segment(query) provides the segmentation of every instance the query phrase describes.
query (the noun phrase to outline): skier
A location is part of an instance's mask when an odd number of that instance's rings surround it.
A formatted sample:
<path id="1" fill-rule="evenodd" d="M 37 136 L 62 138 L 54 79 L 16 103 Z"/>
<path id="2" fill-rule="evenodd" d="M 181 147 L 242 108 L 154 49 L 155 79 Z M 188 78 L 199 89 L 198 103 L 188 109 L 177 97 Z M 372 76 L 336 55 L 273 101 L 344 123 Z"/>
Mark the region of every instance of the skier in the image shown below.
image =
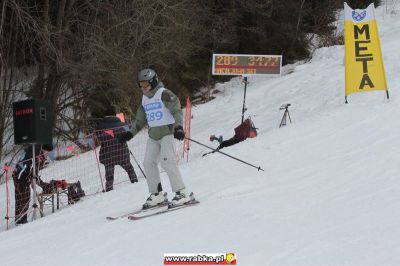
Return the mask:
<path id="1" fill-rule="evenodd" d="M 182 125 L 183 116 L 179 99 L 174 93 L 164 87 L 163 83 L 159 81 L 156 72 L 151 69 L 144 69 L 138 72 L 138 84 L 143 93 L 141 105 L 137 108 L 136 118 L 131 131 L 120 134 L 116 137 L 121 141 L 128 141 L 142 129 L 147 124 L 149 127 L 149 138 L 146 147 L 144 162 L 144 166 L 147 178 L 147 182 L 150 195 L 143 206 L 143 210 L 166 202 L 163 193 L 158 166 L 159 162 L 168 175 L 172 190 L 176 194 L 170 203 L 173 206 L 184 204 L 191 200 L 185 189 L 185 185 L 177 164 L 175 152 L 174 139 L 183 140 L 185 135 Z"/>
<path id="2" fill-rule="evenodd" d="M 128 125 L 120 120 L 116 115 L 116 111 L 114 106 L 110 106 L 105 112 L 105 116 L 99 123 L 96 128 L 96 136 L 101 145 L 99 156 L 99 160 L 105 166 L 106 178 L 105 192 L 113 190 L 114 172 L 115 165 L 120 165 L 128 174 L 131 183 L 139 182 L 133 167 L 130 161 L 129 150 L 126 142 L 121 142 L 115 137 L 118 133 L 128 131 Z"/>
<path id="3" fill-rule="evenodd" d="M 203 154 L 202 156 L 209 155 L 207 154 L 213 153 L 223 148 L 231 146 L 243 141 L 247 139 L 248 138 L 253 138 L 257 136 L 257 131 L 250 117 L 245 120 L 238 126 L 234 129 L 235 133 L 233 137 L 227 140 L 222 140 L 222 136 L 218 137 L 218 138 L 213 135 L 210 138 L 211 141 L 216 140 L 220 143 L 216 150 Z"/>
<path id="4" fill-rule="evenodd" d="M 217 150 L 236 144 L 245 140 L 248 138 L 253 138 L 257 136 L 257 132 L 251 119 L 247 118 L 246 120 L 234 129 L 235 133 L 233 137 L 227 140 L 220 142 L 220 144 L 217 148 Z"/>

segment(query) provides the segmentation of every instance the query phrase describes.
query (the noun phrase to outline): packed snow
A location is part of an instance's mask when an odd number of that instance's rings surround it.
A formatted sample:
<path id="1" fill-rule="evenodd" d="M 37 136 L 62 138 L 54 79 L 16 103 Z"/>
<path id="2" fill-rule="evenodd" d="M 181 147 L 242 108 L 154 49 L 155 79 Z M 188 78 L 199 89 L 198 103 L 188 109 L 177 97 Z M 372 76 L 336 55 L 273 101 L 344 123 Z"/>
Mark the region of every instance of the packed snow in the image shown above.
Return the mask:
<path id="1" fill-rule="evenodd" d="M 386 13 L 378 7 L 378 23 L 390 97 L 388 101 L 384 91 L 354 94 L 348 97 L 349 104 L 344 103 L 344 46 L 327 47 L 316 50 L 311 60 L 283 67 L 282 76 L 260 77 L 249 77 L 246 101 L 246 116 L 251 116 L 258 130 L 258 136 L 222 150 L 228 154 L 265 170 L 265 172 L 218 153 L 202 156 L 209 149 L 191 142 L 189 162 L 181 161 L 180 166 L 188 191 L 193 191 L 200 204 L 189 208 L 136 221 L 124 219 L 109 222 L 105 217 L 124 213 L 140 208 L 148 195 L 145 179 L 141 178 L 137 184 L 124 183 L 108 193 L 101 193 L 85 198 L 77 204 L 63 207 L 54 213 L 7 231 L 0 227 L 0 264 L 5 266 L 26 265 L 150 265 L 163 265 L 164 253 L 218 253 L 235 252 L 239 265 L 400 265 L 400 121 L 397 116 L 400 112 L 400 78 L 399 69 L 400 15 Z M 209 134 L 223 135 L 226 140 L 234 135 L 234 129 L 241 121 L 244 85 L 239 77 L 217 86 L 216 99 L 193 107 L 191 138 L 214 148 L 217 142 L 209 142 Z M 283 113 L 279 106 L 291 103 L 289 110 L 292 121 L 287 120 L 287 125 L 279 128 Z M 173 197 L 167 176 L 162 172 L 163 188 Z M 135 149 L 135 137 L 130 143 L 131 150 Z M 1 198 L 5 200 L 5 190 L 2 184 Z M 174 86 L 166 84 L 172 91 Z"/>

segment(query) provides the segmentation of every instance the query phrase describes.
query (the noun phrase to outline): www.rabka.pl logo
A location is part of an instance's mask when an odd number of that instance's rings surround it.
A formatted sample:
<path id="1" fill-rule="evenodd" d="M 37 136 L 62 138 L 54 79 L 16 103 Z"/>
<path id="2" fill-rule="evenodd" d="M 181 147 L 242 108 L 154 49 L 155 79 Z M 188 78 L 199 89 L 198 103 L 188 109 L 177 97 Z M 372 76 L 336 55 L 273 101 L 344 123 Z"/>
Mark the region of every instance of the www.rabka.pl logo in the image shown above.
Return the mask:
<path id="1" fill-rule="evenodd" d="M 235 253 L 230 252 L 228 253 L 202 253 L 204 254 L 198 253 L 199 254 L 193 253 L 172 253 L 164 254 L 164 265 L 237 265 L 237 261 Z"/>

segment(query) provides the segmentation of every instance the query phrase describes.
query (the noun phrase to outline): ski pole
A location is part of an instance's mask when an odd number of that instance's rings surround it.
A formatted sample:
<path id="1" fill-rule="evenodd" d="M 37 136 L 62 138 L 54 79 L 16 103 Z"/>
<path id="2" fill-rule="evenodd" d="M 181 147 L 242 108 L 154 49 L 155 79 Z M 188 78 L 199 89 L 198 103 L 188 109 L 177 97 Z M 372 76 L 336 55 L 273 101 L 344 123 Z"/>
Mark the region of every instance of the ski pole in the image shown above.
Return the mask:
<path id="1" fill-rule="evenodd" d="M 202 155 L 203 157 L 207 155 L 215 152 L 216 151 L 211 151 L 206 153 L 205 153 Z"/>
<path id="2" fill-rule="evenodd" d="M 212 152 L 218 152 L 226 156 L 231 158 L 248 165 L 255 168 L 259 171 L 261 170 L 264 171 L 260 166 L 258 167 L 251 164 L 242 160 L 225 153 L 213 148 L 199 142 L 190 138 L 184 137 L 187 139 L 193 142 L 210 149 L 214 151 Z"/>
<path id="3" fill-rule="evenodd" d="M 147 178 L 144 172 L 140 166 L 138 162 L 132 152 L 129 150 L 129 151 L 131 155 L 134 159 L 134 160 L 141 172 L 145 178 Z"/>

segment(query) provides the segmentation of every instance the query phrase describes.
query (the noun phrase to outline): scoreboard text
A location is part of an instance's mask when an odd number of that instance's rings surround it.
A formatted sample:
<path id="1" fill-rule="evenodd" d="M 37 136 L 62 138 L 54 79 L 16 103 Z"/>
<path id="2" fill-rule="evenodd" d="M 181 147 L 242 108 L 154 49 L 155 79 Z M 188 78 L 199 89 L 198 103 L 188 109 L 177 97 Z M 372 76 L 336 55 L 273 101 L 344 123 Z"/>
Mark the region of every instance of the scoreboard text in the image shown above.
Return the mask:
<path id="1" fill-rule="evenodd" d="M 212 75 L 242 75 L 246 76 L 251 75 L 281 75 L 282 56 L 272 55 L 250 55 L 228 54 L 213 54 L 212 69 Z"/>

